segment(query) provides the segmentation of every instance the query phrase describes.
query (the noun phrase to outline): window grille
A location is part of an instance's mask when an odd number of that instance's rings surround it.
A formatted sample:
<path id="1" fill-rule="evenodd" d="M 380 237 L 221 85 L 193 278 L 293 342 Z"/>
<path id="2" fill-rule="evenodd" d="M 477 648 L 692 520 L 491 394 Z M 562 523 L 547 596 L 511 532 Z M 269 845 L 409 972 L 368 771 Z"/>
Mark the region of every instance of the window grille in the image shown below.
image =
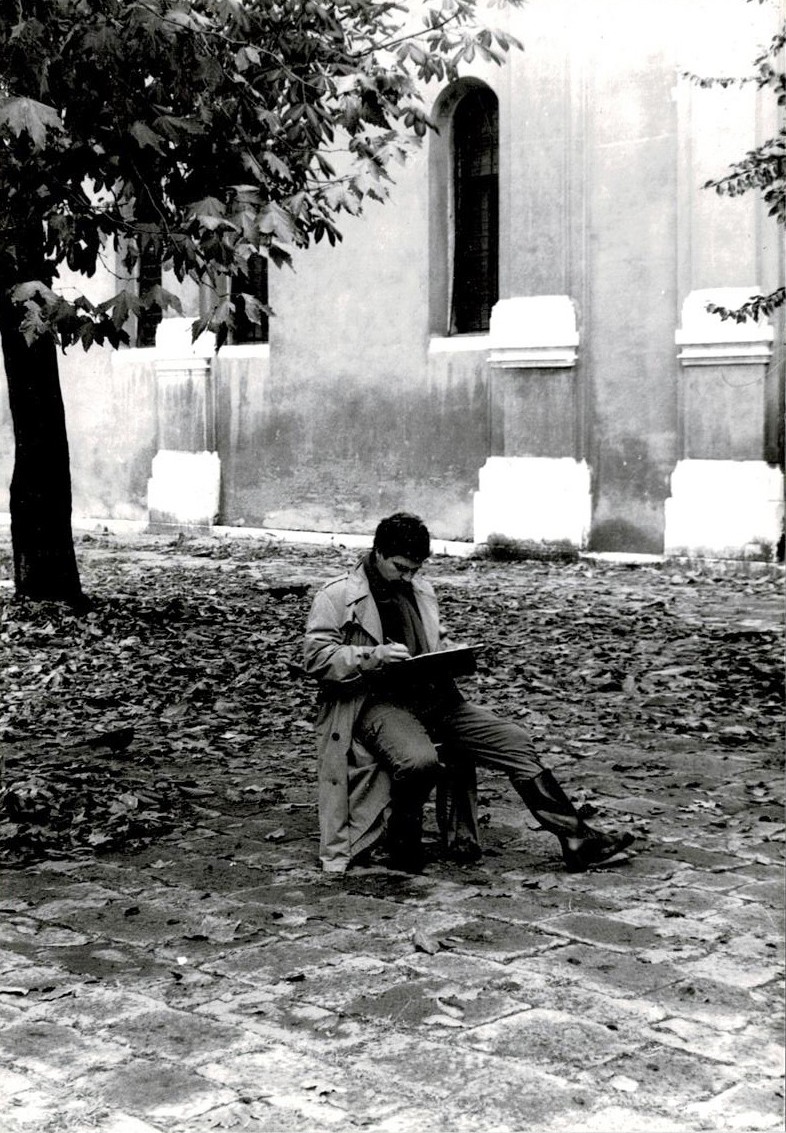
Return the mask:
<path id="1" fill-rule="evenodd" d="M 140 296 L 153 288 L 162 286 L 162 271 L 160 253 L 152 242 L 141 246 L 138 267 L 138 291 Z M 162 312 L 159 306 L 155 305 L 148 308 L 138 316 L 136 331 L 136 347 L 151 347 L 156 345 L 156 332 L 162 318 Z"/>
<path id="2" fill-rule="evenodd" d="M 231 285 L 231 294 L 236 303 L 235 326 L 230 338 L 233 344 L 267 343 L 269 335 L 269 322 L 267 314 L 263 314 L 261 323 L 254 323 L 245 314 L 245 301 L 241 297 L 242 293 L 251 294 L 261 305 L 268 305 L 268 259 L 260 255 L 254 255 L 249 258 L 245 271 L 232 278 Z"/>
<path id="3" fill-rule="evenodd" d="M 453 116 L 454 194 L 454 253 L 451 331 L 458 334 L 488 331 L 491 311 L 498 298 L 499 193 L 498 188 L 498 106 L 496 96 L 485 87 L 469 90 L 458 104 Z"/>

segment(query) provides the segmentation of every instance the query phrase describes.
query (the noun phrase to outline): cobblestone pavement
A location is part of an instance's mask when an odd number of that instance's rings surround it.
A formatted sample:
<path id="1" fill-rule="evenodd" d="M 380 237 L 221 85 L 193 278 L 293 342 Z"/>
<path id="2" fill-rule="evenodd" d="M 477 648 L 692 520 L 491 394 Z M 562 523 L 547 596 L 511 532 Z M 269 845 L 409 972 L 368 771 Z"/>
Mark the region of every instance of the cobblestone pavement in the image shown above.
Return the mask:
<path id="1" fill-rule="evenodd" d="M 4 872 L 0 892 L 0 1129 L 5 1133 L 77 1131 L 108 1133 L 196 1133 L 216 1129 L 295 1133 L 526 1133 L 601 1133 L 780 1129 L 783 1121 L 783 771 L 775 748 L 701 751 L 695 738 L 671 736 L 649 752 L 645 771 L 634 743 L 616 745 L 613 762 L 585 761 L 571 769 L 571 784 L 594 797 L 604 819 L 633 814 L 643 839 L 640 852 L 625 868 L 576 876 L 563 872 L 553 839 L 535 829 L 503 780 L 481 776 L 486 855 L 479 865 L 460 867 L 435 859 L 416 879 L 375 866 L 335 877 L 316 870 L 316 820 L 310 768 L 275 808 L 234 810 L 204 799 L 197 824 L 135 854 L 45 862 Z"/>

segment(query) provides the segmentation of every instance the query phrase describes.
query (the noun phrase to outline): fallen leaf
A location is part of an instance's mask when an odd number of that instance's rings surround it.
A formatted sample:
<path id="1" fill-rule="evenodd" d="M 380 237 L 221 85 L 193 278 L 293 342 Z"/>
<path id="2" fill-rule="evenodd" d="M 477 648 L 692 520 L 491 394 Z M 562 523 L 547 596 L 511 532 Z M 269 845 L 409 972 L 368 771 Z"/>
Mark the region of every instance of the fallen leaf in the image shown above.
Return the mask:
<path id="1" fill-rule="evenodd" d="M 415 930 L 412 937 L 413 943 L 416 951 L 422 952 L 433 955 L 439 951 L 441 946 L 439 942 L 426 934 L 420 930 Z"/>

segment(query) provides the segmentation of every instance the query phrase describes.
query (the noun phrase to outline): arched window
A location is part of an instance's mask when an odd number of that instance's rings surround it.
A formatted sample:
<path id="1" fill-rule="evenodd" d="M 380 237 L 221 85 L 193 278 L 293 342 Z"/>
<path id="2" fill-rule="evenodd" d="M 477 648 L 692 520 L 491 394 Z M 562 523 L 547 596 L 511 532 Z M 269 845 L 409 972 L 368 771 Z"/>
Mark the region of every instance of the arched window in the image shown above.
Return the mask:
<path id="1" fill-rule="evenodd" d="M 489 88 L 480 85 L 470 87 L 455 107 L 452 118 L 453 182 L 453 266 L 450 332 L 456 334 L 488 331 L 491 310 L 498 298 L 499 217 L 498 160 L 498 104 L 496 96 Z"/>

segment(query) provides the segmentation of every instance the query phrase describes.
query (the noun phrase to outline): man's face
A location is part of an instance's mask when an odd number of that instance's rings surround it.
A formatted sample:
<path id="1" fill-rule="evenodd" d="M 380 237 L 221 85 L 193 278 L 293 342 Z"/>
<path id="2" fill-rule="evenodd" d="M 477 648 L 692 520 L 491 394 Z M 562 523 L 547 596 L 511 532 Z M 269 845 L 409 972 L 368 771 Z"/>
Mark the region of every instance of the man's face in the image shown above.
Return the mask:
<path id="1" fill-rule="evenodd" d="M 411 559 L 404 555 L 394 554 L 388 557 L 381 555 L 379 551 L 375 551 L 375 561 L 377 569 L 382 577 L 389 582 L 410 581 L 423 565 L 421 561 Z"/>

